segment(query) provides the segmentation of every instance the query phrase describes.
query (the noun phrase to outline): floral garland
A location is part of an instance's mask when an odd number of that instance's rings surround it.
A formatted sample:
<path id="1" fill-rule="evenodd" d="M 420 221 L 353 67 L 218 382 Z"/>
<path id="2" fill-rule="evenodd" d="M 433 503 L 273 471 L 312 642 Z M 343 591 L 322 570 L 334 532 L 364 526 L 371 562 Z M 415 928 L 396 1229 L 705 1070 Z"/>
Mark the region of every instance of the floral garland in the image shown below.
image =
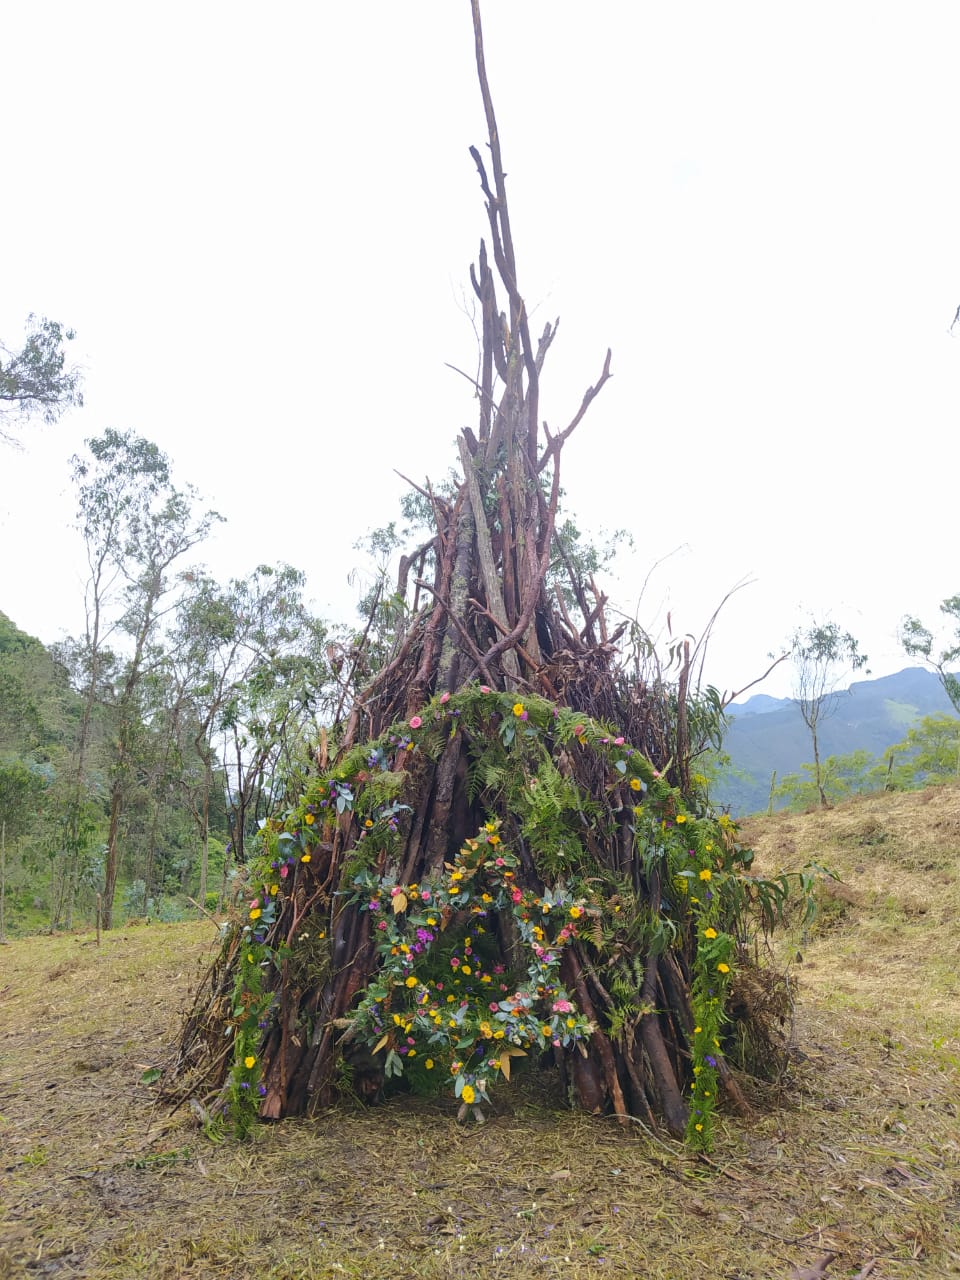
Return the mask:
<path id="1" fill-rule="evenodd" d="M 580 922 L 597 911 L 583 897 L 561 887 L 537 895 L 516 882 L 518 859 L 501 845 L 498 820 L 487 822 L 475 838 L 467 841 L 441 878 L 428 884 L 403 886 L 363 871 L 355 880 L 359 908 L 377 917 L 374 927 L 382 967 L 350 1018 L 351 1036 L 361 1038 L 376 1054 L 386 1049 L 385 1076 L 399 1075 L 420 1055 L 425 1071 L 446 1070 L 454 1096 L 461 1101 L 460 1120 L 470 1113 L 482 1120 L 481 1101 L 489 1101 L 489 1089 L 497 1076 L 510 1080 L 511 1059 L 550 1048 L 583 1047 L 594 1027 L 579 1010 L 559 980 L 560 953 L 577 935 Z M 531 962 L 517 983 L 509 983 L 503 964 L 484 965 L 482 941 L 490 914 L 502 912 L 511 914 Z M 468 931 L 435 976 L 422 972 L 445 928 L 457 921 Z"/>

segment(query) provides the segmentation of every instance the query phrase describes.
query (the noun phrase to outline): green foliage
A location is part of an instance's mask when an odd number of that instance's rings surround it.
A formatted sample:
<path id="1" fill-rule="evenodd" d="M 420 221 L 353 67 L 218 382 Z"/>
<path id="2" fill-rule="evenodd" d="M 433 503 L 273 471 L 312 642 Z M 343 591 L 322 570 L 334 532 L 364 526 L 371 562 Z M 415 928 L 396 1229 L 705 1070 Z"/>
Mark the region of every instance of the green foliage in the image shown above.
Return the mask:
<path id="1" fill-rule="evenodd" d="M 923 717 L 919 723 L 911 728 L 903 741 L 889 749 L 888 755 L 893 764 L 890 774 L 892 788 L 907 789 L 960 776 L 960 719 L 944 714 Z"/>
<path id="2" fill-rule="evenodd" d="M 21 350 L 10 350 L 0 343 L 0 420 L 23 419 L 38 415 L 47 423 L 55 422 L 66 409 L 83 404 L 79 369 L 67 367 L 65 344 L 75 339 L 75 332 L 57 322 L 30 314 L 28 318 L 26 340 Z M 0 430 L 0 439 L 11 440 L 10 436 Z"/>
<path id="3" fill-rule="evenodd" d="M 786 801 L 786 807 L 797 813 L 820 804 L 821 791 L 829 803 L 834 803 L 854 795 L 880 790 L 885 784 L 885 769 L 871 752 L 859 750 L 845 755 L 832 755 L 820 762 L 819 783 L 815 764 L 804 764 L 800 772 L 786 775 L 781 779 L 774 792 L 775 799 Z"/>

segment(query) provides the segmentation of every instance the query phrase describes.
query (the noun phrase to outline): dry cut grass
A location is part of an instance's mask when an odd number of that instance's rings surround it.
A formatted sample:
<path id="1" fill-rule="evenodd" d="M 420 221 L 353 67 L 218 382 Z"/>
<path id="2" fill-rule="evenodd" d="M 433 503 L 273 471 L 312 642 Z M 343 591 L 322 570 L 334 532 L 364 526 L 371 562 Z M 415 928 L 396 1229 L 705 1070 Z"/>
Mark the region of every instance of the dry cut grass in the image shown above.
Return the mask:
<path id="1" fill-rule="evenodd" d="M 960 928 L 960 789 L 942 789 L 918 795 L 873 797 L 827 813 L 753 821 L 748 834 L 767 870 L 814 860 L 834 867 L 843 878 L 822 891 L 822 916 L 805 935 L 795 925 L 780 954 L 800 955 L 795 1059 L 779 1086 L 760 1098 L 752 1121 L 726 1120 L 711 1159 L 693 1157 L 671 1141 L 566 1111 L 527 1080 L 501 1095 L 496 1112 L 483 1128 L 458 1128 L 446 1102 L 392 1102 L 369 1111 L 353 1107 L 260 1129 L 249 1144 L 209 1141 L 189 1114 L 165 1115 L 139 1076 L 166 1057 L 212 933 L 210 925 L 149 926 L 108 935 L 99 950 L 88 935 L 25 939 L 0 950 L 0 1277 L 307 1280 L 348 1275 L 369 1280 L 513 1275 L 774 1280 L 832 1250 L 831 1277 L 868 1273 L 879 1280 L 960 1275 Z"/>

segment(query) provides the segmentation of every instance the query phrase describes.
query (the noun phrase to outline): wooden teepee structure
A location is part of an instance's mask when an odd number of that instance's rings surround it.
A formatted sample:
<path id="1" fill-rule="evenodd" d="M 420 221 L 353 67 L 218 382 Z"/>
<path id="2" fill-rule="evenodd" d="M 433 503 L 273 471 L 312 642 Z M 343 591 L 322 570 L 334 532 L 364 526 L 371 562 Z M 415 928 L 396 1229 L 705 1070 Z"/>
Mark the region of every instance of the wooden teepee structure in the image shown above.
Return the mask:
<path id="1" fill-rule="evenodd" d="M 610 376 L 610 355 L 566 427 L 552 434 L 539 417 L 539 389 L 556 324 L 533 337 L 520 286 L 498 130 L 485 69 L 478 0 L 472 0 L 477 66 L 488 131 L 488 162 L 472 147 L 490 226 L 470 276 L 483 319 L 477 426 L 459 435 L 459 483 L 444 495 L 424 489 L 434 521 L 432 537 L 401 562 L 398 592 L 409 604 L 409 623 L 341 723 L 319 749 L 317 777 L 291 808 L 267 824 L 247 906 L 231 929 L 183 1033 L 177 1072 L 188 1088 L 224 1088 L 237 1118 L 277 1118 L 329 1103 L 342 1082 L 344 1056 L 362 1092 L 396 1076 L 422 1088 L 439 1079 L 474 1114 L 520 1054 L 557 1063 L 582 1107 L 638 1117 L 705 1143 L 718 1090 L 745 1106 L 723 1050 L 744 1040 L 731 1023 L 731 990 L 753 911 L 770 916 L 784 889 L 752 878 L 732 824 L 710 817 L 690 778 L 688 659 L 671 687 L 625 670 L 602 592 L 579 572 L 556 530 L 563 448 Z"/>

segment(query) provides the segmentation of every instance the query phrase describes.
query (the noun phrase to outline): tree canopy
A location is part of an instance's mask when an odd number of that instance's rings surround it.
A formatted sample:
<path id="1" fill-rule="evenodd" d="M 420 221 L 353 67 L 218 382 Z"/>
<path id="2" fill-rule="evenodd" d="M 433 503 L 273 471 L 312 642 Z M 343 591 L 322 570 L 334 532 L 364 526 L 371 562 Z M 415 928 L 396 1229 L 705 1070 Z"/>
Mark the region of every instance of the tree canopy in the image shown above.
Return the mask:
<path id="1" fill-rule="evenodd" d="M 82 406 L 81 373 L 78 368 L 67 364 L 66 344 L 76 339 L 75 331 L 58 322 L 31 314 L 28 318 L 26 339 L 20 349 L 9 349 L 0 341 L 0 438 L 12 444 L 17 438 L 9 432 L 11 427 L 35 416 L 48 423 L 54 422 L 69 408 Z"/>

